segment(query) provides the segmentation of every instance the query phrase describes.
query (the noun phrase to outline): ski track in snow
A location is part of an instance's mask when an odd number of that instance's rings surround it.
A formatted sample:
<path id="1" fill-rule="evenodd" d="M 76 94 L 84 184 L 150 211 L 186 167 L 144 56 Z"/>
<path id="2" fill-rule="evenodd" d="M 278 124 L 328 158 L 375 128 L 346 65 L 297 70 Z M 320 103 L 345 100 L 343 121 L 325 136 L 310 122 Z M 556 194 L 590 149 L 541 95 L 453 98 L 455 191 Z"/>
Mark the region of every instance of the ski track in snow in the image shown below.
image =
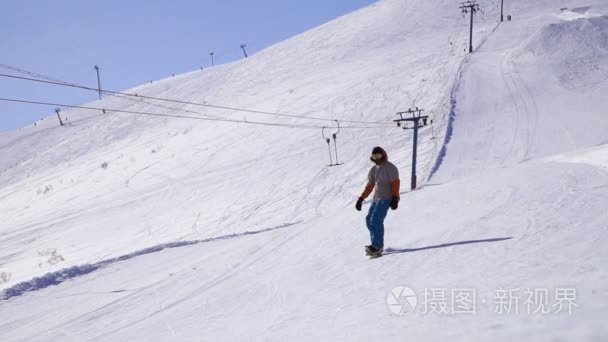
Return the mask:
<path id="1" fill-rule="evenodd" d="M 264 110 L 346 119 L 390 122 L 395 112 L 413 105 L 426 109 L 434 123 L 419 130 L 419 178 L 428 180 L 416 191 L 403 191 L 399 210 L 388 214 L 385 256 L 371 261 L 362 254 L 369 237 L 361 214 L 352 208 L 370 167 L 367 155 L 374 145 L 384 145 L 401 172 L 402 184 L 408 184 L 412 134 L 395 128 L 344 130 L 337 136 L 341 167 L 325 167 L 328 149 L 318 130 L 289 130 L 115 114 L 101 115 L 70 109 L 70 125 L 59 129 L 51 116 L 28 128 L 0 134 L 0 269 L 1 273 L 0 332 L 3 341 L 120 341 L 367 340 L 371 339 L 431 341 L 512 340 L 605 340 L 608 335 L 603 319 L 608 311 L 607 283 L 608 204 L 608 119 L 604 112 L 608 87 L 608 5 L 599 0 L 590 3 L 512 0 L 507 7 L 514 20 L 496 25 L 497 3 L 483 3 L 474 28 L 475 54 L 467 55 L 460 49 L 468 44 L 468 18 L 462 19 L 453 1 L 383 0 L 239 61 L 146 84 L 129 91 L 154 96 Z M 401 284 L 413 288 L 421 302 L 424 288 L 474 288 L 479 297 L 475 315 L 424 314 L 420 309 L 402 318 L 392 315 L 386 305 L 387 292 Z M 497 316 L 492 303 L 496 288 L 577 288 L 577 306 L 571 314 Z M 122 97 L 108 97 L 92 105 L 146 111 L 184 112 L 206 116 L 257 120 L 256 115 L 184 105 L 169 106 Z M 286 124 L 300 121 L 273 118 Z"/>

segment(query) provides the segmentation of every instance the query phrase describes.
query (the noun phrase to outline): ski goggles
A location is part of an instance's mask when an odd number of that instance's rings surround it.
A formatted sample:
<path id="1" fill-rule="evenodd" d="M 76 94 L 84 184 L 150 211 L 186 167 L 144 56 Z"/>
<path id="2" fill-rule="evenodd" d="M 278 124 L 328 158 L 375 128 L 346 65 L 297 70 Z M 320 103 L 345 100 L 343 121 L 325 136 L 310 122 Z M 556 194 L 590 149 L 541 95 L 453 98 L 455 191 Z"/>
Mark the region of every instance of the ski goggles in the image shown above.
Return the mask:
<path id="1" fill-rule="evenodd" d="M 377 154 L 372 154 L 371 159 L 374 160 L 381 160 L 383 157 L 384 156 L 380 153 L 375 153 Z"/>

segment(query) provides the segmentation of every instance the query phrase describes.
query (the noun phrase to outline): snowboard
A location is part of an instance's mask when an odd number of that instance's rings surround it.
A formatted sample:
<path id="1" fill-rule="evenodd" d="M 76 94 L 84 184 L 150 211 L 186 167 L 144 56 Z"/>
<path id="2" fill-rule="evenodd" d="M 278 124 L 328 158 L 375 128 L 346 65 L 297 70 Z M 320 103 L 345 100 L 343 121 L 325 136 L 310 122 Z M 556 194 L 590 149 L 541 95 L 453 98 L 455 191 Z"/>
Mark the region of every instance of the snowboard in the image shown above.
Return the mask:
<path id="1" fill-rule="evenodd" d="M 365 247 L 366 255 L 370 257 L 370 259 L 374 259 L 377 258 L 382 257 L 382 250 L 374 252 L 371 251 L 368 246 Z"/>

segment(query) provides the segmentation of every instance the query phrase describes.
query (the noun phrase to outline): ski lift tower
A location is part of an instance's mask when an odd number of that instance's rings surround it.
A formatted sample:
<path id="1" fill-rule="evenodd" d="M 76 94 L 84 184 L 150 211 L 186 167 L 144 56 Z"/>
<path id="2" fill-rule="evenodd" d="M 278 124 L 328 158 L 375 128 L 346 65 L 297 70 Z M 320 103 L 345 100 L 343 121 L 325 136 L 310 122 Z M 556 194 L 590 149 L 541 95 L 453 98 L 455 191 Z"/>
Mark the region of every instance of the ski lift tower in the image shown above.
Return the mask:
<path id="1" fill-rule="evenodd" d="M 411 184 L 411 190 L 415 190 L 417 186 L 416 161 L 417 163 L 418 128 L 420 128 L 427 125 L 428 121 L 428 116 L 421 115 L 424 110 L 417 107 L 414 109 L 411 108 L 407 111 L 397 113 L 401 118 L 393 121 L 397 123 L 398 127 L 401 127 L 405 130 L 409 129 L 413 129 L 414 134 L 413 139 L 412 165 Z M 413 123 L 412 127 L 408 126 L 409 121 Z M 411 115 L 411 117 L 405 117 L 405 115 Z"/>

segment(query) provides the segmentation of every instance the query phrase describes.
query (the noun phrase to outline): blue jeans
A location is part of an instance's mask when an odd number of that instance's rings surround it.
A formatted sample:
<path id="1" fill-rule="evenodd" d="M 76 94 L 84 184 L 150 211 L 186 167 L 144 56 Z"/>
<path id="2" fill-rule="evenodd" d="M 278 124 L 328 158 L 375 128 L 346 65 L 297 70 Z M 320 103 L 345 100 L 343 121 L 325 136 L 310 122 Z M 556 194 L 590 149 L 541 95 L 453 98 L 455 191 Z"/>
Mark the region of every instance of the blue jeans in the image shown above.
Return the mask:
<path id="1" fill-rule="evenodd" d="M 386 217 L 391 204 L 391 200 L 376 200 L 378 201 L 373 201 L 370 207 L 366 220 L 367 227 L 370 232 L 371 244 L 375 247 L 379 249 L 383 249 L 384 245 L 384 221 Z"/>

